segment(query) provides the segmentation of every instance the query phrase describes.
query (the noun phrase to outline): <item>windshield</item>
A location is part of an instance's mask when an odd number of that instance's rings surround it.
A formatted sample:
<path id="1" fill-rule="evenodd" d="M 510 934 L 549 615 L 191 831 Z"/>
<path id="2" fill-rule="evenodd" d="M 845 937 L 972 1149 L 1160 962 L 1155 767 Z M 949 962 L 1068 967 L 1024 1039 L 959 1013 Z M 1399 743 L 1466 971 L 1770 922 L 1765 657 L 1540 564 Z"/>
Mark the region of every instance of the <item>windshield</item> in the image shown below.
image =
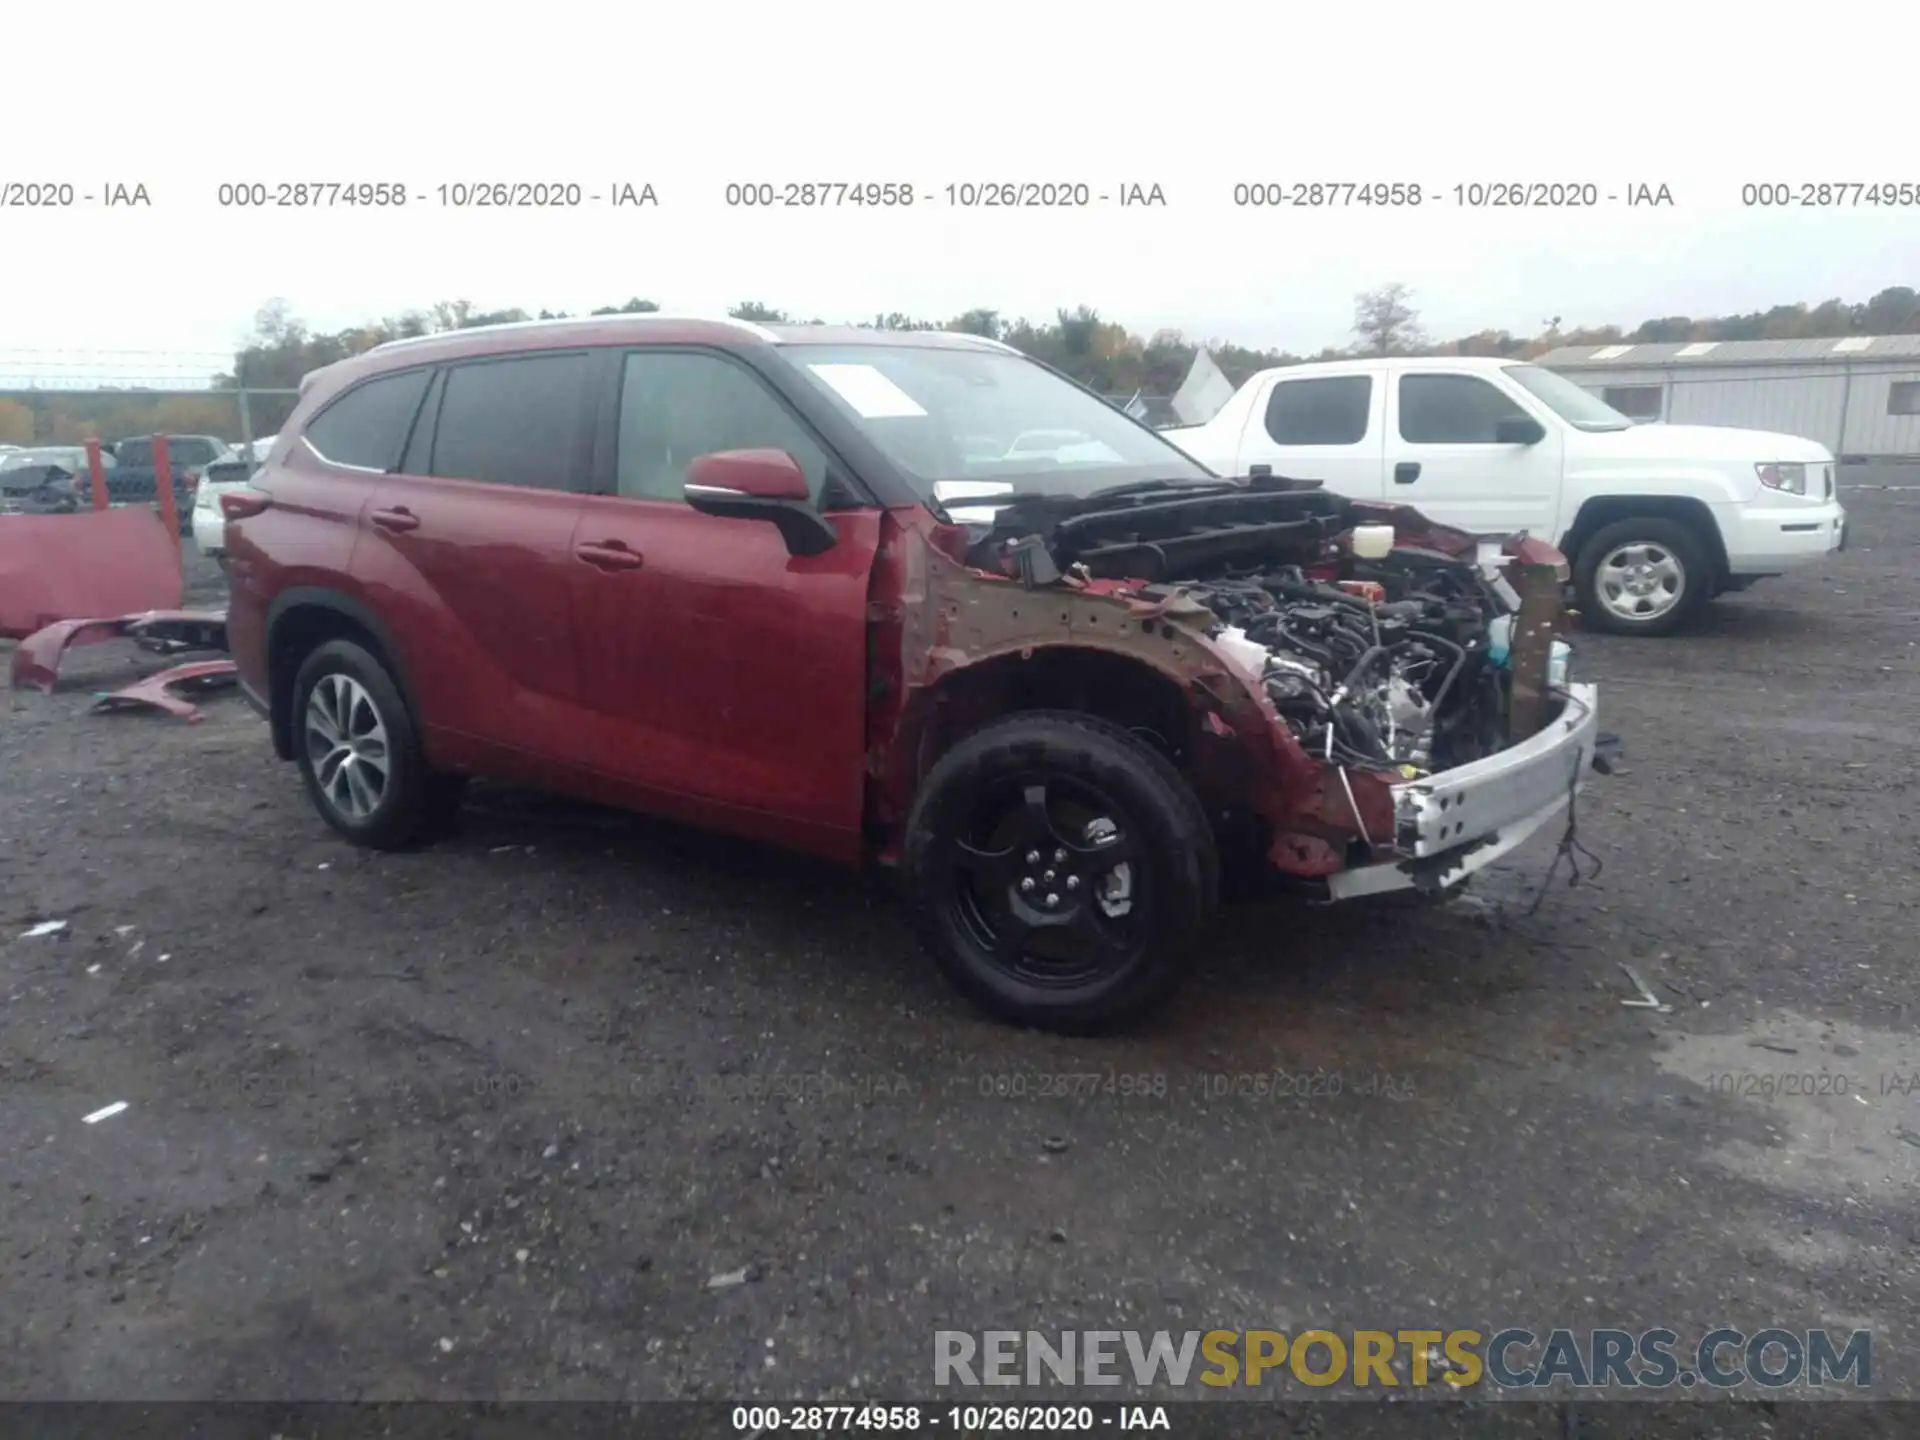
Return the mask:
<path id="1" fill-rule="evenodd" d="M 1081 498 L 1114 486 L 1146 482 L 1217 483 L 1217 477 L 1146 427 L 1050 370 L 1018 354 L 970 349 L 874 345 L 804 345 L 787 352 L 797 368 L 920 487 L 924 498 L 944 503 L 968 498 L 992 506 L 992 497 L 1017 493 Z M 978 503 L 965 515 L 952 511 L 955 520 L 977 518 Z"/>
<path id="2" fill-rule="evenodd" d="M 1547 405 L 1561 418 L 1577 429 L 1592 432 L 1623 430 L 1635 426 L 1632 420 L 1574 382 L 1555 372 L 1533 365 L 1514 365 L 1506 368 L 1505 374 Z"/>

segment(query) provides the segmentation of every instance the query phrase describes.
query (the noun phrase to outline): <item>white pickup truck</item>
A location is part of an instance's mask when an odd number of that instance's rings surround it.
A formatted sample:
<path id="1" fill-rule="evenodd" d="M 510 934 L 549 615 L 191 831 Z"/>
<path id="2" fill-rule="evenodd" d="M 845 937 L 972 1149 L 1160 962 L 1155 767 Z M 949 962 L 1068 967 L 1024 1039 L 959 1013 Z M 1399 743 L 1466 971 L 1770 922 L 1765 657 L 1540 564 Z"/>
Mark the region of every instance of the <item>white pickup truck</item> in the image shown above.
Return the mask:
<path id="1" fill-rule="evenodd" d="M 1261 466 L 1356 499 L 1385 499 L 1413 506 L 1435 521 L 1484 535 L 1529 534 L 1552 542 L 1570 558 L 1583 621 L 1589 628 L 1640 635 L 1663 635 L 1679 627 L 1708 599 L 1845 547 L 1845 514 L 1836 497 L 1834 456 L 1819 443 L 1783 434 L 1718 427 L 1636 424 L 1569 379 L 1533 364 L 1480 358 L 1378 358 L 1275 368 L 1250 377 L 1209 422 L 1162 431 L 1179 448 L 1222 475 L 1244 475 Z"/>

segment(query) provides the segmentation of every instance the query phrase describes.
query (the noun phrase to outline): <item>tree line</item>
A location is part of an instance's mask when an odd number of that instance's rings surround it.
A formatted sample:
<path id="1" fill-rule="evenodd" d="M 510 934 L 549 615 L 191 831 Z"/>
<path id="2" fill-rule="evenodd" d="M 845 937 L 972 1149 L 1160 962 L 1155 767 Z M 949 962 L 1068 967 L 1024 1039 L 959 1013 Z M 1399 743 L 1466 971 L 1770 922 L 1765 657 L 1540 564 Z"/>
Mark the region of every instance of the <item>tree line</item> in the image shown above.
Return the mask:
<path id="1" fill-rule="evenodd" d="M 1546 318 L 1532 336 L 1493 328 L 1438 342 L 1427 334 L 1409 286 L 1395 282 L 1355 296 L 1351 344 L 1306 355 L 1215 340 L 1204 342 L 1222 371 L 1236 383 L 1267 367 L 1360 355 L 1449 355 L 1532 358 L 1563 345 L 1816 338 L 1920 332 L 1920 293 L 1907 286 L 1887 287 L 1866 301 L 1781 304 L 1764 311 L 1716 317 L 1671 316 L 1644 320 L 1636 326 L 1563 327 L 1560 317 Z M 1082 304 L 1038 321 L 980 307 L 943 320 L 891 312 L 851 323 L 878 330 L 946 329 L 995 338 L 1061 370 L 1099 393 L 1117 398 L 1169 396 L 1180 386 L 1201 342 L 1173 329 L 1142 336 Z M 562 311 L 485 310 L 459 299 L 333 332 L 312 331 L 282 299 L 263 305 L 232 370 L 209 378 L 219 389 L 294 390 L 304 374 L 387 341 L 490 324 L 570 317 Z M 0 443 L 66 443 L 93 437 L 112 439 L 158 431 L 240 437 L 237 407 L 231 395 L 144 397 L 132 387 L 79 394 L 48 392 L 0 399 Z M 255 435 L 274 434 L 293 408 L 293 395 L 256 395 L 250 401 L 250 428 Z M 734 318 L 767 323 L 827 323 L 819 316 L 803 318 L 759 301 L 743 301 L 728 310 Z M 660 304 L 639 297 L 588 312 L 596 316 L 658 312 Z"/>

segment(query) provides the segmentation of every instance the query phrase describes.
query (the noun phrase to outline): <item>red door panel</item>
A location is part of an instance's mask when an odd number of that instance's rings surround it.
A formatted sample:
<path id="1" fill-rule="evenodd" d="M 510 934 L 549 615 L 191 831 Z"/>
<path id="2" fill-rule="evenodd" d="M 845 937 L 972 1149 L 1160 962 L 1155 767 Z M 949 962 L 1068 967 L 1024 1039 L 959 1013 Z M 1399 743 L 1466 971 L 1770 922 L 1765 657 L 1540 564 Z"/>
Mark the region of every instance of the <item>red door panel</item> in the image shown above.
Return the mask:
<path id="1" fill-rule="evenodd" d="M 836 512 L 837 546 L 816 557 L 792 557 L 772 524 L 704 516 L 675 501 L 585 495 L 573 536 L 572 587 L 585 761 L 634 802 L 721 828 L 847 860 L 859 855 L 864 785 L 868 582 L 879 541 L 879 510 Z"/>
<path id="2" fill-rule="evenodd" d="M 571 539 L 582 501 L 578 494 L 444 478 L 384 476 L 365 514 L 353 570 L 374 609 L 388 622 L 403 653 L 437 759 L 525 776 L 528 755 L 566 760 L 554 751 L 568 733 L 578 690 L 570 627 Z M 521 757 L 494 754 L 501 747 Z"/>

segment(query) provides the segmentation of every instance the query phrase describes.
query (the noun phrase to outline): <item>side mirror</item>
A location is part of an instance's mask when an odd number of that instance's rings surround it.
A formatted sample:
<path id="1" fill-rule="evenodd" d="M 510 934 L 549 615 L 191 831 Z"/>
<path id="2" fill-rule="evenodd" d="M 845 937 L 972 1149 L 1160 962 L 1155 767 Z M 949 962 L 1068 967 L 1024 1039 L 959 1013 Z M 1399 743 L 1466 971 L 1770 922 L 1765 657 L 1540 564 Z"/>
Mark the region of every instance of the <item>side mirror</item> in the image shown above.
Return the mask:
<path id="1" fill-rule="evenodd" d="M 769 521 L 779 529 L 791 555 L 808 556 L 824 553 L 837 543 L 837 531 L 813 506 L 807 479 L 797 461 L 787 452 L 767 448 L 708 453 L 695 458 L 687 467 L 683 496 L 692 510 L 716 517 Z"/>
<path id="2" fill-rule="evenodd" d="M 1546 431 L 1539 422 L 1529 417 L 1519 416 L 1507 416 L 1496 421 L 1495 443 L 1505 444 L 1534 445 L 1546 439 Z"/>

